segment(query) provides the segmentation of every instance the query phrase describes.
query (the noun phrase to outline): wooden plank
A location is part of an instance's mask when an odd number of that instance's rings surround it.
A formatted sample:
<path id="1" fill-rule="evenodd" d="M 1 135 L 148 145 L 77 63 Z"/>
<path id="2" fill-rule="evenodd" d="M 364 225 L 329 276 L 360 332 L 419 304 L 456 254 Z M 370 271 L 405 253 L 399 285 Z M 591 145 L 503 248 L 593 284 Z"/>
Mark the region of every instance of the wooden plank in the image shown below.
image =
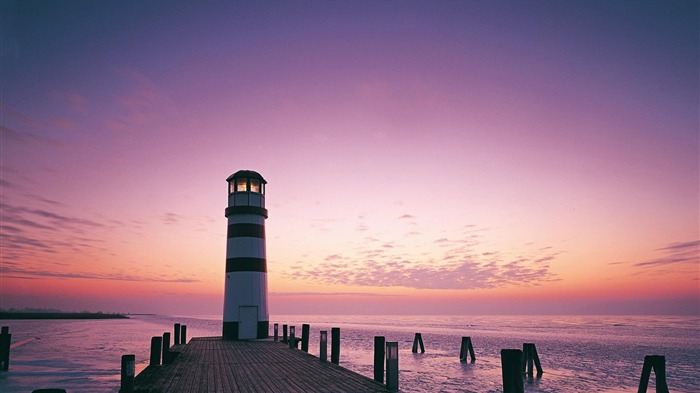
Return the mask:
<path id="1" fill-rule="evenodd" d="M 219 337 L 192 338 L 189 343 L 178 345 L 176 349 L 180 352 L 172 364 L 145 368 L 135 379 L 135 389 L 141 392 L 163 392 L 184 393 L 207 392 L 229 392 L 252 393 L 273 391 L 290 393 L 339 392 L 387 392 L 386 387 L 369 378 L 330 363 L 321 363 L 318 358 L 301 351 L 271 340 L 237 341 L 223 340 Z"/>

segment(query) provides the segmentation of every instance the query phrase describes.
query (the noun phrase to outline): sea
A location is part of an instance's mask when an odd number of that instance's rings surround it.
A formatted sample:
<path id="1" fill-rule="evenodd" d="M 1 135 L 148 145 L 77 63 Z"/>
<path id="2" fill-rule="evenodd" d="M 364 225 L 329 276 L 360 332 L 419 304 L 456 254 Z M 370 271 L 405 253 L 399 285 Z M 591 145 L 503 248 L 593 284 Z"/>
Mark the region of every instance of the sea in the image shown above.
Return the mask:
<path id="1" fill-rule="evenodd" d="M 374 336 L 380 336 L 399 345 L 399 387 L 401 392 L 502 392 L 500 349 L 522 349 L 523 343 L 535 343 L 544 373 L 540 377 L 526 378 L 524 392 L 637 392 L 645 355 L 664 355 L 666 360 L 667 383 L 672 393 L 700 393 L 700 316 L 483 316 L 327 315 L 273 315 L 270 319 L 270 335 L 274 322 L 279 324 L 281 333 L 283 324 L 295 326 L 300 335 L 302 323 L 311 325 L 309 352 L 318 357 L 320 331 L 338 327 L 341 335 L 340 365 L 372 379 Z M 61 388 L 71 392 L 119 392 L 121 359 L 122 354 L 135 354 L 138 374 L 148 363 L 151 337 L 172 331 L 175 323 L 187 325 L 188 338 L 221 335 L 221 317 L 217 316 L 130 315 L 130 319 L 96 320 L 2 320 L 2 326 L 9 326 L 12 339 L 9 371 L 0 373 L 0 393 L 31 392 L 36 389 Z M 471 337 L 476 356 L 476 362 L 459 362 L 461 337 Z M 415 333 L 421 333 L 426 353 L 411 352 Z M 648 392 L 654 392 L 655 377 L 652 373 Z"/>

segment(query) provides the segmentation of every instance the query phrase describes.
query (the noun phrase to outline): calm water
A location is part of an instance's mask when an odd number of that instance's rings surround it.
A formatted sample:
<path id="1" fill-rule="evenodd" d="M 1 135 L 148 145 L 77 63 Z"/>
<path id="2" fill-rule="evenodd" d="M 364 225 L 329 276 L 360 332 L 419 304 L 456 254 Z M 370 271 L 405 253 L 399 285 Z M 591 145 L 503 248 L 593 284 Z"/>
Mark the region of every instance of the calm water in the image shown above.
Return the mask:
<path id="1" fill-rule="evenodd" d="M 526 392 L 636 392 L 645 355 L 666 355 L 668 385 L 672 392 L 700 392 L 700 317 L 581 316 L 488 316 L 466 317 L 436 316 L 272 316 L 272 323 L 295 325 L 300 333 L 302 323 L 311 323 L 310 353 L 318 355 L 318 331 L 341 327 L 341 365 L 369 377 L 373 375 L 373 336 L 384 335 L 387 341 L 399 341 L 400 389 L 405 392 L 501 392 L 500 348 L 522 348 L 522 342 L 535 342 L 545 373 L 541 378 L 527 381 Z M 188 337 L 220 335 L 221 322 L 215 318 L 143 315 L 127 320 L 106 320 L 0 321 L 11 328 L 12 342 L 10 372 L 0 373 L 0 392 L 28 392 L 41 388 L 63 388 L 71 392 L 118 392 L 121 354 L 133 353 L 137 357 L 137 373 L 147 365 L 151 337 L 171 330 L 174 322 L 188 325 Z M 458 362 L 461 336 L 471 336 L 478 360 L 472 364 Z M 424 354 L 411 354 L 412 339 L 416 332 L 422 333 L 426 349 Z M 653 391 L 653 375 L 649 391 Z"/>

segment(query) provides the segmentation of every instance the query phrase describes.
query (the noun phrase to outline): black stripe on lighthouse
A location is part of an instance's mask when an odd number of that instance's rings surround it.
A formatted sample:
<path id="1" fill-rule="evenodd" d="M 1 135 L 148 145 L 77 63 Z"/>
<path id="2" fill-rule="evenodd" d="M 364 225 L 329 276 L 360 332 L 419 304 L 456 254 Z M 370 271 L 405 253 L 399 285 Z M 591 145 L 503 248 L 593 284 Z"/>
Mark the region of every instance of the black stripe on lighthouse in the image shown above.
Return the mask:
<path id="1" fill-rule="evenodd" d="M 262 258 L 244 257 L 235 257 L 231 258 L 227 258 L 226 263 L 226 273 L 235 272 L 267 272 L 266 263 L 266 259 Z"/>
<path id="2" fill-rule="evenodd" d="M 264 225 L 257 224 L 241 223 L 228 225 L 227 238 L 246 237 L 253 237 L 258 238 L 265 239 L 265 229 Z"/>

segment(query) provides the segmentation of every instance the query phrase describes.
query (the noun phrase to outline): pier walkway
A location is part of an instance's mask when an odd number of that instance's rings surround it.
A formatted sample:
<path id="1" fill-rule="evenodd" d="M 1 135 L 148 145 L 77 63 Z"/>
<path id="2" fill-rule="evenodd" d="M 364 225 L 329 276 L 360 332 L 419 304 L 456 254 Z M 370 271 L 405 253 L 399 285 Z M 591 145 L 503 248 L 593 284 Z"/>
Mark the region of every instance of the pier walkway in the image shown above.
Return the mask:
<path id="1" fill-rule="evenodd" d="M 163 393 L 196 392 L 287 392 L 291 393 L 336 392 L 387 392 L 385 385 L 329 362 L 321 362 L 318 358 L 297 349 L 291 349 L 287 345 L 269 340 L 247 341 L 235 341 L 223 340 L 219 337 L 192 338 L 189 343 L 172 347 L 172 350 L 181 352 L 170 364 L 145 368 L 134 380 L 134 391 L 139 392 Z"/>

